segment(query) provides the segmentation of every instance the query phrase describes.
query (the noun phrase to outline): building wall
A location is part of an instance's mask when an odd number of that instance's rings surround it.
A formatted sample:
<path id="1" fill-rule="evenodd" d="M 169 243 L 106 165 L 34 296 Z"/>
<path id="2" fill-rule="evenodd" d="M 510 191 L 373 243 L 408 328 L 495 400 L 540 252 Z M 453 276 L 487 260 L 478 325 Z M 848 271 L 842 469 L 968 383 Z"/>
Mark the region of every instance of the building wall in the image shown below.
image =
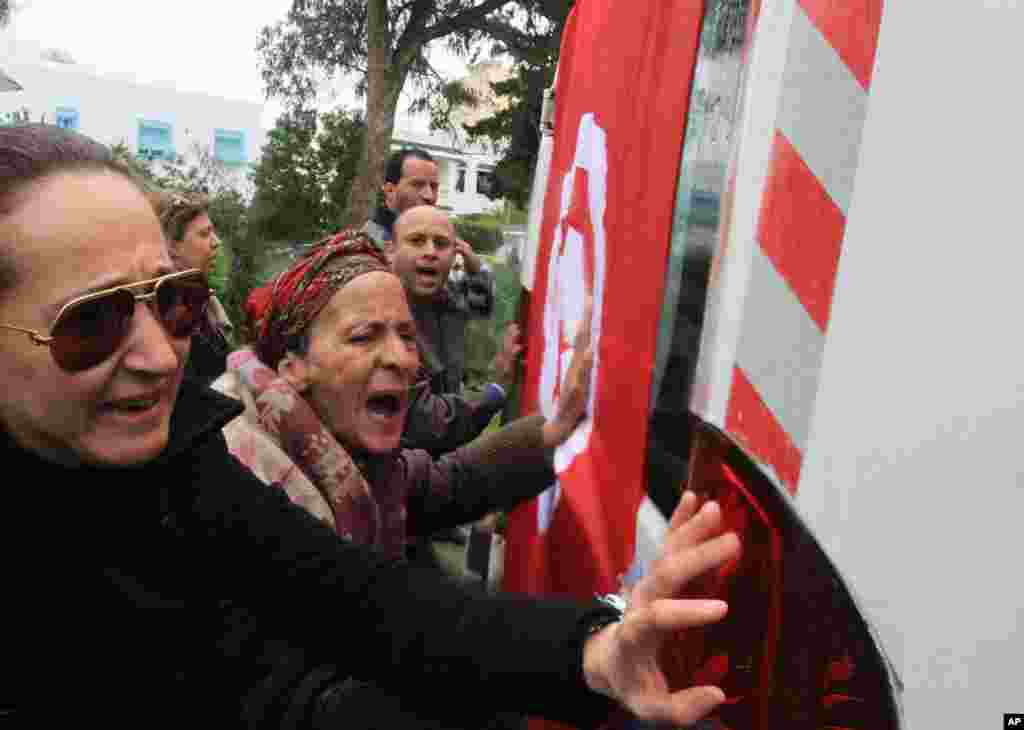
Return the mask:
<path id="1" fill-rule="evenodd" d="M 72 110 L 77 117 L 77 130 L 106 144 L 125 143 L 137 153 L 140 139 L 140 122 L 153 122 L 167 126 L 175 153 L 188 155 L 195 143 L 214 152 L 217 130 L 241 134 L 242 163 L 252 163 L 257 159 L 265 137 L 261 124 L 262 104 L 241 100 L 224 99 L 200 93 L 178 91 L 169 85 L 144 85 L 128 77 L 103 74 L 76 64 L 63 64 L 41 59 L 39 45 L 0 40 L 0 55 L 5 55 L 3 66 L 5 72 L 20 83 L 24 90 L 5 93 L 0 98 L 0 112 L 27 110 L 31 121 L 58 122 L 58 110 Z M 220 148 L 226 155 L 232 151 L 229 145 Z M 238 169 L 244 169 L 244 164 L 235 164 Z"/>

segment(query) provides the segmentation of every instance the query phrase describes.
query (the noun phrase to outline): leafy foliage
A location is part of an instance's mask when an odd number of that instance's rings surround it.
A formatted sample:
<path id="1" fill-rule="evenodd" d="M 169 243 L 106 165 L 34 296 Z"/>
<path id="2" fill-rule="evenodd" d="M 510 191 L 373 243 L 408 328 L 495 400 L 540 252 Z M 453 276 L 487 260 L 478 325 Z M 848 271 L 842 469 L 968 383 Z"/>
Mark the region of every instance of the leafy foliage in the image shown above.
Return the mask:
<path id="1" fill-rule="evenodd" d="M 495 170 L 501 196 L 522 208 L 528 204 L 541 136 L 540 121 L 544 92 L 553 82 L 558 59 L 562 31 L 573 0 L 535 0 L 522 4 L 528 7 L 528 16 L 532 22 L 526 25 L 523 32 L 514 36 L 501 36 L 494 51 L 510 54 L 516 61 L 514 78 L 491 85 L 495 95 L 506 99 L 508 104 L 491 116 L 464 127 L 471 140 L 480 141 L 487 139 L 504 150 Z"/>
<path id="2" fill-rule="evenodd" d="M 468 242 L 477 253 L 494 253 L 501 245 L 503 241 L 500 227 L 478 221 L 468 220 L 464 217 L 452 221 L 458 237 Z"/>
<path id="3" fill-rule="evenodd" d="M 324 113 L 294 110 L 283 114 L 270 132 L 259 162 L 252 171 L 255 190 L 252 223 L 255 231 L 264 238 L 275 241 L 301 241 L 315 239 L 338 229 L 343 219 L 352 182 L 355 176 L 365 136 L 365 123 L 361 114 L 340 109 Z"/>
<path id="4" fill-rule="evenodd" d="M 294 0 L 285 20 L 263 30 L 258 47 L 263 59 L 263 78 L 268 95 L 284 100 L 290 108 L 306 108 L 314 104 L 318 90 L 326 79 L 355 76 L 357 93 L 366 94 L 366 138 L 357 176 L 350 190 L 348 218 L 367 218 L 382 182 L 382 165 L 388 155 L 398 102 L 407 80 L 412 80 L 416 93 L 414 108 L 428 108 L 430 97 L 446 98 L 456 96 L 446 80 L 430 64 L 427 52 L 430 46 L 443 42 L 449 51 L 471 58 L 480 41 L 490 39 L 504 49 L 518 48 L 525 55 L 532 36 L 548 34 L 547 6 L 569 6 L 567 0 L 352 0 Z"/>
<path id="5" fill-rule="evenodd" d="M 528 204 L 535 165 L 541 137 L 540 120 L 544 89 L 553 81 L 555 65 L 553 61 L 547 67 L 535 68 L 522 63 L 516 65 L 516 75 L 505 81 L 492 84 L 495 94 L 507 98 L 508 106 L 474 124 L 464 125 L 471 140 L 488 139 L 505 150 L 494 170 L 501 196 L 524 209 Z"/>

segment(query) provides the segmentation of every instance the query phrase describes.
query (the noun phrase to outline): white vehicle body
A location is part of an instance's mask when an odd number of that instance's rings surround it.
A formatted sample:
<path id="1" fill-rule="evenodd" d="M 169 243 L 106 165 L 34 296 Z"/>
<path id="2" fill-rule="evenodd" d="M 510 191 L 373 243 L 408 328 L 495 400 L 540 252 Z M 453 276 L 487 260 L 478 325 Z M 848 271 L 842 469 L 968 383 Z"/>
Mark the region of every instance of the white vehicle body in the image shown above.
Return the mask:
<path id="1" fill-rule="evenodd" d="M 736 142 L 729 163 L 735 186 L 720 202 L 731 220 L 717 246 L 691 409 L 702 421 L 726 433 L 791 501 L 848 584 L 892 666 L 902 728 L 1003 728 L 1003 713 L 1024 712 L 1024 582 L 1019 564 L 1024 512 L 1024 459 L 1017 449 L 1024 433 L 1023 245 L 1018 243 L 1024 163 L 1024 101 L 1018 91 L 1021 63 L 1016 42 L 1024 33 L 1024 7 L 1014 0 L 962 2 L 891 0 L 882 6 L 868 90 L 807 24 L 816 0 L 763 0 L 747 56 Z M 760 231 L 779 129 L 800 149 L 843 218 L 841 249 L 824 323 L 807 314 L 789 280 L 768 281 Z M 735 424 L 736 373 L 747 373 L 787 439 L 796 470 L 780 474 L 773 444 Z M 820 225 L 798 207 L 792 230 Z M 524 284 L 530 289 L 533 264 L 529 249 L 524 254 Z M 538 169 L 538 189 L 545 189 L 547 148 Z"/>

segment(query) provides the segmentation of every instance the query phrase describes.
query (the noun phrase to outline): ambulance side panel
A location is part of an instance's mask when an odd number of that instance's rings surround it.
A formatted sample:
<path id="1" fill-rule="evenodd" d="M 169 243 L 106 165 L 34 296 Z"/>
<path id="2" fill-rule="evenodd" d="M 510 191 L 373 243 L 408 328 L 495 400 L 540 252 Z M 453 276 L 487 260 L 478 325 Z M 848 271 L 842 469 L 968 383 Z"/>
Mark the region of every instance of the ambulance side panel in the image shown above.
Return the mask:
<path id="1" fill-rule="evenodd" d="M 1013 1 L 940 2 L 897 0 L 885 4 L 863 145 L 839 267 L 817 398 L 804 457 L 796 504 L 851 585 L 877 629 L 903 682 L 905 720 L 911 729 L 1002 727 L 1002 713 L 1024 712 L 1024 245 L 1020 226 L 1024 201 L 1024 96 L 1021 92 L 1024 7 Z"/>

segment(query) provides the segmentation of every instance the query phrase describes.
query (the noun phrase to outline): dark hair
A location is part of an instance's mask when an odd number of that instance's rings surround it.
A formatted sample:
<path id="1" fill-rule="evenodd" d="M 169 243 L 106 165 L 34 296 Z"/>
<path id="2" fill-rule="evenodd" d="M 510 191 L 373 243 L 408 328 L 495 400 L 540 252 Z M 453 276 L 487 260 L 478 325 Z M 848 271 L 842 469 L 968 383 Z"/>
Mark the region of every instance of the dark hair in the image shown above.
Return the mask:
<path id="1" fill-rule="evenodd" d="M 32 184 L 59 173 L 76 170 L 106 171 L 121 175 L 141 188 L 140 184 L 127 168 L 115 161 L 107 147 L 79 133 L 52 125 L 32 123 L 0 127 L 0 223 L 18 208 L 18 195 Z M 17 283 L 17 270 L 7 243 L 0 237 L 0 291 L 8 289 Z"/>
<path id="2" fill-rule="evenodd" d="M 189 225 L 196 218 L 204 213 L 208 213 L 210 202 L 208 197 L 204 195 L 164 191 L 156 191 L 149 194 L 150 201 L 160 221 L 164 234 L 168 241 L 172 243 L 182 241 Z"/>
<path id="3" fill-rule="evenodd" d="M 388 159 L 385 166 L 384 175 L 384 182 L 397 183 L 401 180 L 404 163 L 407 158 L 419 159 L 436 164 L 436 161 L 430 153 L 420 148 L 404 148 L 393 153 Z"/>

